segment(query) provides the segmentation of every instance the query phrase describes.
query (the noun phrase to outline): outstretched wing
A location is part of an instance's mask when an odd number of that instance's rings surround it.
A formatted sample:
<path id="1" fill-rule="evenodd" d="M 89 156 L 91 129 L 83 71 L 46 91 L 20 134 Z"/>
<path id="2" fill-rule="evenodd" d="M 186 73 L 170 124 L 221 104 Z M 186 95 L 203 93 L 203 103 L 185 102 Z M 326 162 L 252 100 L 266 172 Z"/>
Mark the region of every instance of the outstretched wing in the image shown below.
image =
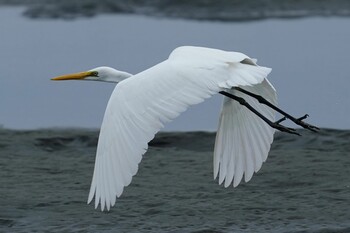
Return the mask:
<path id="1" fill-rule="evenodd" d="M 261 83 L 270 71 L 269 68 L 256 66 L 254 62 L 244 54 L 217 50 L 193 47 L 181 47 L 173 51 L 168 60 L 119 83 L 112 94 L 107 107 L 101 128 L 98 145 L 95 166 L 88 202 L 89 204 L 95 195 L 95 208 L 101 203 L 101 210 L 108 209 L 115 204 L 116 198 L 122 194 L 124 187 L 130 184 L 133 175 L 137 173 L 138 165 L 147 149 L 148 143 L 163 126 L 163 124 L 172 120 L 191 105 L 197 104 L 223 89 L 238 85 L 243 86 L 248 86 Z"/>
<path id="2" fill-rule="evenodd" d="M 224 183 L 226 188 L 233 182 L 234 187 L 238 186 L 244 174 L 245 182 L 249 181 L 253 175 L 253 173 L 258 171 L 267 158 L 273 138 L 275 130 L 252 112 L 232 99 L 225 97 L 224 100 L 219 122 L 219 127 L 217 132 L 214 153 L 214 180 L 219 174 L 219 184 Z M 276 106 L 277 102 L 276 91 L 266 78 L 263 82 L 252 86 L 242 87 L 248 91 L 260 95 Z M 260 104 L 257 100 L 232 88 L 229 92 L 237 96 L 243 97 L 249 104 L 270 120 L 274 122 L 275 115 L 273 110 L 265 105 Z"/>

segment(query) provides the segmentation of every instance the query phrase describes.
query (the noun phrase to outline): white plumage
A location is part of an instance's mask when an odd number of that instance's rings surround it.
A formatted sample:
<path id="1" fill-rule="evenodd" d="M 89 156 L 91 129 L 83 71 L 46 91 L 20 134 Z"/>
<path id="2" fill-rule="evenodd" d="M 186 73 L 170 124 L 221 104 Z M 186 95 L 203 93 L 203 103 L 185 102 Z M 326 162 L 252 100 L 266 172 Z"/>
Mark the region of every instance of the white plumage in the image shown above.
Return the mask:
<path id="1" fill-rule="evenodd" d="M 119 82 L 112 94 L 107 106 L 100 132 L 93 178 L 88 199 L 89 204 L 95 196 L 95 209 L 100 203 L 102 211 L 115 205 L 116 198 L 122 194 L 124 187 L 130 184 L 132 176 L 136 174 L 143 154 L 147 151 L 148 143 L 166 122 L 171 121 L 190 106 L 199 103 L 221 91 L 225 91 L 245 98 L 253 107 L 274 122 L 274 112 L 269 108 L 260 104 L 253 98 L 236 91 L 232 87 L 242 87 L 246 90 L 260 95 L 276 105 L 276 91 L 266 78 L 272 69 L 257 65 L 255 60 L 241 53 L 224 51 L 206 48 L 185 46 L 175 49 L 170 55 L 168 59 L 136 75 L 100 67 L 84 73 L 80 76 L 61 76 L 53 80 L 76 79 L 83 79 L 101 81 L 112 81 Z M 258 117 L 235 100 L 225 97 L 220 117 L 214 152 L 214 178 L 219 177 L 219 183 L 227 187 L 231 184 L 236 187 L 244 176 L 246 182 L 250 180 L 254 172 L 258 171 L 267 157 L 273 138 L 274 130 Z"/>

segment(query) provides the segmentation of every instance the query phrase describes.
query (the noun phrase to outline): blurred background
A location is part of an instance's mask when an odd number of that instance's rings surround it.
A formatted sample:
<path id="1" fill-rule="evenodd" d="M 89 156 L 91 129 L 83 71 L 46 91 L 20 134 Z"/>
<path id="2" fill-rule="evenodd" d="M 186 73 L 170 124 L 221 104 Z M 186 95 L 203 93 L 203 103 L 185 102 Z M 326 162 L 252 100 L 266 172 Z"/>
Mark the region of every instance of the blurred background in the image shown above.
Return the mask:
<path id="1" fill-rule="evenodd" d="M 184 45 L 202 46 L 241 52 L 258 59 L 259 64 L 273 69 L 269 79 L 277 90 L 280 107 L 296 116 L 301 116 L 306 113 L 310 114 L 309 122 L 321 127 L 343 129 L 350 129 L 349 87 L 350 25 L 350 2 L 345 0 L 329 1 L 295 1 L 291 0 L 235 1 L 210 1 L 206 0 L 186 1 L 155 0 L 151 1 L 119 1 L 115 0 L 89 1 L 40 1 L 0 0 L 0 125 L 5 128 L 16 129 L 30 129 L 60 127 L 73 127 L 98 128 L 101 123 L 106 105 L 115 84 L 105 83 L 72 81 L 68 82 L 51 82 L 50 78 L 67 73 L 83 71 L 99 66 L 109 66 L 135 74 L 165 60 L 174 48 Z M 200 130 L 215 131 L 222 97 L 218 95 L 205 102 L 191 108 L 163 130 L 169 131 Z"/>
<path id="2" fill-rule="evenodd" d="M 310 232 L 314 233 L 337 232 L 350 232 L 349 130 L 332 129 L 350 129 L 349 105 L 350 0 L 267 0 L 252 1 L 234 0 L 195 0 L 191 1 L 177 0 L 99 0 L 0 0 L 0 232 L 211 232 Z M 277 89 L 280 107 L 297 117 L 309 113 L 309 123 L 325 128 L 317 134 L 301 130 L 303 138 L 277 132 L 267 162 L 248 184 L 243 183 L 237 188 L 224 188 L 212 180 L 212 159 L 215 134 L 205 132 L 181 133 L 165 132 L 157 134 L 142 162 L 138 173 L 108 215 L 85 204 L 93 171 L 98 133 L 107 103 L 115 84 L 109 83 L 70 81 L 53 83 L 50 78 L 64 74 L 88 70 L 103 65 L 136 74 L 166 59 L 174 48 L 184 45 L 195 45 L 242 52 L 258 60 L 259 64 L 273 69 L 269 79 Z M 171 123 L 166 125 L 165 131 L 216 131 L 222 96 L 216 96 L 191 108 Z"/>

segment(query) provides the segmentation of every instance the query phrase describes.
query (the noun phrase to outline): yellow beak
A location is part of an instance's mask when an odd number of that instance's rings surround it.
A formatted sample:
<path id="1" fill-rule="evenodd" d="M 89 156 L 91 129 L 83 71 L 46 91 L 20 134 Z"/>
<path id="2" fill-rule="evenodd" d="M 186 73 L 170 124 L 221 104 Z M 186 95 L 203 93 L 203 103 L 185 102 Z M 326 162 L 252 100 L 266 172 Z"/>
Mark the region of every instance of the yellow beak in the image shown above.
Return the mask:
<path id="1" fill-rule="evenodd" d="M 92 75 L 92 72 L 88 72 L 90 71 L 86 72 L 82 72 L 70 74 L 60 76 L 52 78 L 51 80 L 57 81 L 66 80 L 80 80 Z"/>

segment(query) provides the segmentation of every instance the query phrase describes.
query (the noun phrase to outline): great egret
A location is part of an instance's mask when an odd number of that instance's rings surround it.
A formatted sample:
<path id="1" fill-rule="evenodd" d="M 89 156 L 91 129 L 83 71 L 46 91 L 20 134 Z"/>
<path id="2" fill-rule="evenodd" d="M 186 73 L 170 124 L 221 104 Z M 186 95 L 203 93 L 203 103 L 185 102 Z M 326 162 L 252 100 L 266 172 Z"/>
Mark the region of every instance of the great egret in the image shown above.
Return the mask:
<path id="1" fill-rule="evenodd" d="M 243 176 L 246 182 L 250 180 L 254 172 L 258 171 L 267 158 L 275 129 L 287 132 L 297 134 L 294 129 L 282 126 L 280 122 L 288 118 L 297 124 L 314 131 L 319 128 L 302 122 L 307 116 L 299 118 L 294 118 L 276 107 L 276 90 L 266 78 L 272 69 L 256 65 L 256 61 L 241 53 L 200 47 L 184 46 L 176 49 L 171 53 L 168 59 L 140 73 L 133 75 L 107 67 L 100 67 L 84 72 L 56 77 L 51 80 L 88 80 L 118 83 L 113 92 L 107 106 L 100 132 L 93 177 L 88 199 L 89 204 L 95 195 L 95 209 L 100 203 L 102 211 L 115 205 L 116 198 L 122 194 L 124 187 L 130 184 L 132 176 L 136 174 L 141 160 L 148 147 L 148 143 L 163 126 L 164 122 L 169 122 L 190 106 L 201 102 L 217 93 L 225 95 L 215 142 L 214 155 L 214 180 L 218 176 L 219 183 L 227 187 L 232 183 L 235 188 L 240 182 Z M 282 113 L 285 117 L 278 121 L 274 122 L 274 111 Z"/>

